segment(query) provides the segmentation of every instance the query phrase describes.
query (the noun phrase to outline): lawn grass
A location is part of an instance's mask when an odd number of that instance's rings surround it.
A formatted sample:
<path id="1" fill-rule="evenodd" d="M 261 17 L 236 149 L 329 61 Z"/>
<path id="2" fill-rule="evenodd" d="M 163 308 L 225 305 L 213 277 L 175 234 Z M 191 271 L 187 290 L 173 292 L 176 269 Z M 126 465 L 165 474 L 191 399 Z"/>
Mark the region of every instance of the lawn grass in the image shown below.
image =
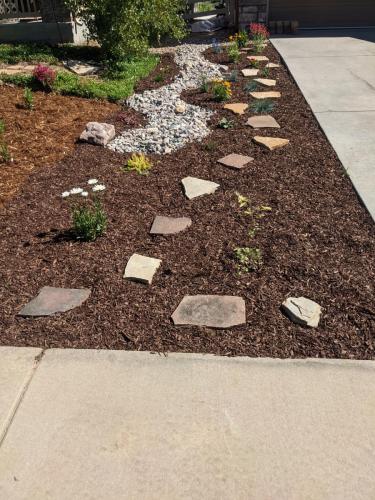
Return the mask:
<path id="1" fill-rule="evenodd" d="M 149 54 L 142 58 L 125 61 L 119 64 L 115 70 L 108 71 L 99 78 L 83 78 L 67 71 L 59 71 L 55 82 L 52 88 L 53 91 L 64 95 L 71 95 L 88 98 L 106 99 L 114 102 L 126 98 L 133 93 L 135 84 L 142 78 L 146 77 L 157 65 L 159 61 L 159 56 Z M 21 62 L 26 62 L 32 64 L 43 63 L 55 65 L 66 59 L 77 59 L 83 61 L 100 61 L 100 48 L 94 47 L 64 45 L 56 47 L 51 47 L 47 45 L 31 44 L 0 44 L 0 63 L 15 64 Z M 1 80 L 21 86 L 28 86 L 35 88 L 37 84 L 31 75 L 2 75 L 0 70 Z"/>

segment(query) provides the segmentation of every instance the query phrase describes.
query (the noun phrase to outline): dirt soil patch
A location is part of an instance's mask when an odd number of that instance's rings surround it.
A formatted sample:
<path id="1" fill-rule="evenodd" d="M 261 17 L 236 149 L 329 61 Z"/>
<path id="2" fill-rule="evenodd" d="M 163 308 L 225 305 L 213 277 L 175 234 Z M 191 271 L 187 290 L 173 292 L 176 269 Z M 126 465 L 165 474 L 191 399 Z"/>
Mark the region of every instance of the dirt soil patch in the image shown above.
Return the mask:
<path id="1" fill-rule="evenodd" d="M 209 107 L 217 112 L 212 121 L 212 134 L 201 143 L 194 143 L 171 155 L 151 157 L 154 165 L 149 176 L 121 172 L 126 156 L 88 145 L 79 145 L 52 168 L 35 170 L 20 192 L 6 204 L 6 210 L 0 214 L 0 342 L 5 345 L 198 352 L 232 355 L 287 357 L 321 357 L 375 359 L 375 234 L 373 222 L 360 203 L 335 153 L 324 136 L 303 97 L 284 66 L 269 73 L 277 79 L 282 96 L 272 114 L 281 126 L 280 130 L 256 131 L 245 125 L 251 111 L 236 117 L 199 91 L 186 92 L 184 97 L 190 102 Z M 240 295 L 246 302 L 248 324 L 227 330 L 174 326 L 169 317 L 186 294 L 209 294 Z M 63 237 L 70 221 L 68 206 L 59 195 L 68 188 L 84 185 L 91 176 L 107 184 L 103 199 L 109 220 L 107 235 L 92 243 L 76 243 Z M 48 318 L 24 319 L 16 317 L 17 313 L 44 285 L 92 289 L 91 297 L 80 307 L 70 312 Z M 307 329 L 291 323 L 280 311 L 280 304 L 289 295 L 308 297 L 323 306 L 322 321 L 317 329 Z M 122 279 L 125 264 L 134 252 L 162 259 L 162 265 L 150 287 Z M 185 231 L 171 237 L 150 236 L 149 231 L 155 215 L 191 217 L 193 225 Z M 214 194 L 188 201 L 182 192 L 180 181 L 187 176 L 194 176 L 220 183 L 221 188 Z M 235 247 L 253 247 L 262 250 L 263 266 L 257 271 L 238 275 L 234 253 Z M 240 172 L 218 165 L 216 160 L 231 152 L 252 156 L 255 160 Z M 254 135 L 280 136 L 292 141 L 284 148 L 271 152 L 251 142 Z M 236 192 L 248 197 L 253 207 L 268 206 L 273 209 L 256 221 L 239 209 Z M 247 79 L 240 76 L 234 85 L 232 101 L 253 102 L 243 89 Z M 233 128 L 225 131 L 215 127 L 223 116 L 234 121 Z M 280 58 L 271 46 L 265 52 L 274 63 Z M 255 235 L 248 235 L 256 222 L 260 225 Z M 246 66 L 245 55 L 237 69 Z"/>

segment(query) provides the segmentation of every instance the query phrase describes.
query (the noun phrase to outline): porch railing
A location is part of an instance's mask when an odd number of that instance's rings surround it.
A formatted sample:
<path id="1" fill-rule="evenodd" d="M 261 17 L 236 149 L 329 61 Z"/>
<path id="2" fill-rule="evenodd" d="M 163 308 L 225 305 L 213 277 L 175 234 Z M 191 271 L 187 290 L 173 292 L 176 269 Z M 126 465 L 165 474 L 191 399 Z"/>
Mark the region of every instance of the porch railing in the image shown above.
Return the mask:
<path id="1" fill-rule="evenodd" d="M 0 20 L 5 19 L 31 18 L 35 18 L 40 17 L 40 0 L 0 0 Z"/>

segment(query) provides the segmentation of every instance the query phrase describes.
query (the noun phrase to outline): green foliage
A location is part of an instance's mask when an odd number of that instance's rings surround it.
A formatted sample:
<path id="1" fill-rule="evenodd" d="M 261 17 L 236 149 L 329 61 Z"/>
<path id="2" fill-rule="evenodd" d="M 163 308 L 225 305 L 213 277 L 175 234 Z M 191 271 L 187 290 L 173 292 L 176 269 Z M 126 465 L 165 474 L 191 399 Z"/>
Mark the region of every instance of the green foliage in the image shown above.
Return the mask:
<path id="1" fill-rule="evenodd" d="M 210 90 L 210 82 L 207 78 L 206 76 L 203 76 L 201 81 L 200 88 L 201 92 L 204 93 L 208 93 Z"/>
<path id="2" fill-rule="evenodd" d="M 252 44 L 254 50 L 256 54 L 258 54 L 262 53 L 266 46 L 265 41 L 260 39 L 253 39 Z"/>
<path id="3" fill-rule="evenodd" d="M 81 78 L 77 75 L 66 71 L 59 71 L 52 87 L 52 91 L 65 95 L 72 95 L 86 98 L 105 99 L 114 102 L 124 99 L 133 93 L 135 84 L 142 78 L 146 77 L 157 65 L 159 61 L 158 56 L 151 54 L 143 58 L 137 58 L 132 60 L 119 63 L 115 69 L 108 70 L 100 79 Z M 1 79 L 5 82 L 21 86 L 35 87 L 35 82 L 33 76 L 29 75 L 1 75 Z"/>
<path id="4" fill-rule="evenodd" d="M 270 74 L 270 68 L 268 67 L 264 67 L 261 71 L 261 76 L 265 78 L 268 78 Z"/>
<path id="5" fill-rule="evenodd" d="M 150 44 L 159 42 L 162 37 L 166 35 L 180 40 L 185 34 L 185 23 L 181 14 L 184 10 L 185 4 L 184 0 L 123 0 L 119 2 L 111 0 L 65 0 L 66 5 L 77 17 L 82 19 L 87 27 L 90 37 L 97 41 L 102 48 L 106 59 L 114 63 L 137 56 L 145 55 Z"/>
<path id="6" fill-rule="evenodd" d="M 234 63 L 238 63 L 241 57 L 241 53 L 240 51 L 237 43 L 233 42 L 234 43 L 230 43 L 227 48 L 227 53 L 230 61 Z"/>
<path id="7" fill-rule="evenodd" d="M 34 97 L 32 91 L 29 87 L 26 87 L 24 91 L 23 99 L 24 101 L 24 107 L 29 110 L 32 110 L 34 107 Z"/>
<path id="8" fill-rule="evenodd" d="M 150 160 L 143 154 L 136 154 L 134 153 L 123 168 L 127 171 L 136 171 L 138 174 L 143 175 L 147 175 L 149 174 L 149 170 L 152 168 L 152 164 Z"/>
<path id="9" fill-rule="evenodd" d="M 239 75 L 238 70 L 234 70 L 228 75 L 227 80 L 230 82 L 234 82 L 234 83 L 238 81 L 238 77 Z"/>
<path id="10" fill-rule="evenodd" d="M 69 44 L 65 44 L 57 46 L 51 46 L 44 44 L 29 43 L 25 44 L 0 44 L 0 62 L 8 64 L 16 64 L 20 62 L 26 62 L 34 64 L 42 62 L 50 64 L 58 64 L 59 61 L 66 59 L 93 60 L 97 60 L 101 58 L 101 48 L 92 46 L 78 46 Z"/>
<path id="11" fill-rule="evenodd" d="M 256 69 L 259 68 L 260 64 L 261 63 L 257 60 L 253 59 L 249 59 L 249 63 L 251 67 Z"/>
<path id="12" fill-rule="evenodd" d="M 8 145 L 4 142 L 1 142 L 0 145 L 0 158 L 3 163 L 7 163 L 11 161 L 12 160 L 11 155 L 9 151 Z"/>
<path id="13" fill-rule="evenodd" d="M 245 247 L 239 247 L 234 249 L 234 254 L 237 261 L 237 268 L 240 274 L 259 270 L 263 264 L 262 252 L 259 248 Z"/>
<path id="14" fill-rule="evenodd" d="M 156 83 L 160 83 L 164 82 L 165 78 L 163 74 L 159 73 L 159 74 L 155 76 L 154 80 Z"/>
<path id="15" fill-rule="evenodd" d="M 210 11 L 214 9 L 217 2 L 213 1 L 204 1 L 196 4 L 195 12 L 205 12 Z"/>
<path id="16" fill-rule="evenodd" d="M 5 124 L 3 120 L 1 118 L 0 120 L 0 138 L 5 132 Z"/>
<path id="17" fill-rule="evenodd" d="M 212 92 L 213 96 L 216 101 L 221 102 L 225 101 L 231 98 L 232 95 L 231 86 L 230 82 L 221 80 L 214 80 L 212 83 Z"/>
<path id="18" fill-rule="evenodd" d="M 219 122 L 217 126 L 222 129 L 228 129 L 233 128 L 234 124 L 235 123 L 231 120 L 228 120 L 228 119 L 224 117 Z"/>
<path id="19" fill-rule="evenodd" d="M 255 113 L 260 114 L 267 114 L 271 112 L 274 108 L 274 106 L 275 106 L 273 101 L 268 99 L 261 99 L 253 102 L 251 106 L 251 110 Z"/>
<path id="20" fill-rule="evenodd" d="M 252 80 L 253 81 L 250 81 L 245 85 L 244 90 L 248 92 L 252 92 L 257 90 L 259 85 L 258 84 L 258 83 Z"/>
<path id="21" fill-rule="evenodd" d="M 107 218 L 105 213 L 99 200 L 95 200 L 94 205 L 85 204 L 72 207 L 72 211 L 73 231 L 76 238 L 83 241 L 94 241 L 105 232 L 107 225 Z"/>
<path id="22" fill-rule="evenodd" d="M 214 152 L 218 147 L 217 143 L 211 141 L 204 144 L 203 143 L 203 147 L 206 151 L 210 152 Z"/>

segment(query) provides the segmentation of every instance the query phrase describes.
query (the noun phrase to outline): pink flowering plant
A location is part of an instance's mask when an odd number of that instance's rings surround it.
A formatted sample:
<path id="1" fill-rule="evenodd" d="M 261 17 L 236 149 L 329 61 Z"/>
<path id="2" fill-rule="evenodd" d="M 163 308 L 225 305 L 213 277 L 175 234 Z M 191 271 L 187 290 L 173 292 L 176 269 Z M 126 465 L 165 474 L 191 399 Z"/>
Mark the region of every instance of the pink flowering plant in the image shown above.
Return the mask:
<path id="1" fill-rule="evenodd" d="M 253 40 L 258 40 L 264 42 L 269 38 L 270 34 L 265 25 L 257 23 L 251 23 L 250 26 L 250 33 Z"/>
<path id="2" fill-rule="evenodd" d="M 51 89 L 56 79 L 57 73 L 50 67 L 42 64 L 38 64 L 34 69 L 33 74 L 34 78 L 41 84 L 46 88 Z"/>

